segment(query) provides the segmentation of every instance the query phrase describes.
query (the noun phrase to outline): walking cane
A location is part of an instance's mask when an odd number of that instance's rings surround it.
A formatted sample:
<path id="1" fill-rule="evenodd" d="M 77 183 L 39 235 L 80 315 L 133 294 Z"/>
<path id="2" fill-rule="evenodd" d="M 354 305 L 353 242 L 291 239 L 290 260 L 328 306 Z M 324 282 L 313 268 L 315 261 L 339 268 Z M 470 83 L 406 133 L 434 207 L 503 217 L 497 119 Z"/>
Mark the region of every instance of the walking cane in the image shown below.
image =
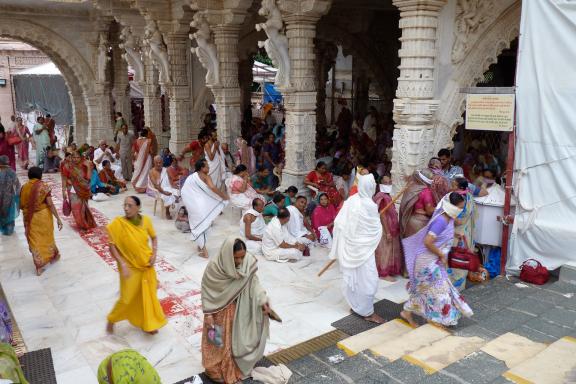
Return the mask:
<path id="1" fill-rule="evenodd" d="M 385 213 L 391 206 L 395 204 L 397 200 L 401 197 L 412 183 L 407 183 L 405 187 L 397 194 L 393 197 L 392 201 L 383 208 L 379 213 L 379 215 L 381 215 Z M 320 277 L 336 262 L 336 258 L 328 262 L 320 271 L 316 276 Z"/>

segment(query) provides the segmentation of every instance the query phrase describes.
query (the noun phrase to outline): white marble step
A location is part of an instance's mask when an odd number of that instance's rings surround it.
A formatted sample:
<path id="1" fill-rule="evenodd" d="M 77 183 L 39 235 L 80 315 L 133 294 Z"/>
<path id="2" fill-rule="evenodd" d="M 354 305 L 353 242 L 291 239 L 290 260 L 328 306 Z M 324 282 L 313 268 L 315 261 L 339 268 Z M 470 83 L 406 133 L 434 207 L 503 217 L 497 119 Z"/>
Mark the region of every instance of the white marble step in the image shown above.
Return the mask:
<path id="1" fill-rule="evenodd" d="M 357 354 L 372 347 L 383 343 L 386 341 L 395 339 L 413 330 L 413 328 L 404 321 L 399 319 L 395 319 L 364 332 L 358 334 L 347 338 L 341 341 L 337 344 L 338 348 L 342 349 L 347 355 L 352 356 Z"/>
<path id="2" fill-rule="evenodd" d="M 384 357 L 390 361 L 394 361 L 401 358 L 403 356 L 431 345 L 433 343 L 446 337 L 450 336 L 450 332 L 439 328 L 429 324 L 426 324 L 399 337 L 374 346 L 370 348 L 370 351 L 376 355 Z"/>
<path id="3" fill-rule="evenodd" d="M 481 350 L 497 359 L 504 361 L 508 368 L 512 368 L 533 357 L 547 348 L 546 344 L 534 342 L 527 338 L 513 333 L 506 333 L 491 341 L 481 348 Z"/>
<path id="4" fill-rule="evenodd" d="M 477 337 L 448 336 L 435 342 L 429 346 L 420 349 L 404 356 L 403 359 L 412 364 L 419 366 L 424 369 L 427 374 L 432 374 L 436 372 L 482 348 L 487 343 L 484 339 Z"/>
<path id="5" fill-rule="evenodd" d="M 558 384 L 569 383 L 576 383 L 576 338 L 570 337 L 563 337 L 552 344 L 542 351 L 531 358 L 517 365 L 502 375 L 507 379 L 515 383 L 521 384 L 536 383 Z"/>

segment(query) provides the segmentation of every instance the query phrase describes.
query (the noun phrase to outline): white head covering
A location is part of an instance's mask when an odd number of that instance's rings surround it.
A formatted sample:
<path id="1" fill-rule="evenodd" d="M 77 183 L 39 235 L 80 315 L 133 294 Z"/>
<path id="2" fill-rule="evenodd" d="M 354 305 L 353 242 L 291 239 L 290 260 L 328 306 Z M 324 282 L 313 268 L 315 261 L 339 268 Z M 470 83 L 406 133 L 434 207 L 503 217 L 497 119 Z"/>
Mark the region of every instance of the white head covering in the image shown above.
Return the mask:
<path id="1" fill-rule="evenodd" d="M 370 257 L 374 257 L 374 252 L 380 241 L 382 234 L 382 227 L 377 206 L 372 199 L 376 188 L 376 183 L 372 174 L 359 176 L 358 189 L 358 193 L 354 195 L 344 202 L 344 204 L 335 220 L 333 235 L 334 240 L 329 257 L 331 259 L 337 259 L 342 267 L 349 268 L 357 268 L 364 264 Z"/>

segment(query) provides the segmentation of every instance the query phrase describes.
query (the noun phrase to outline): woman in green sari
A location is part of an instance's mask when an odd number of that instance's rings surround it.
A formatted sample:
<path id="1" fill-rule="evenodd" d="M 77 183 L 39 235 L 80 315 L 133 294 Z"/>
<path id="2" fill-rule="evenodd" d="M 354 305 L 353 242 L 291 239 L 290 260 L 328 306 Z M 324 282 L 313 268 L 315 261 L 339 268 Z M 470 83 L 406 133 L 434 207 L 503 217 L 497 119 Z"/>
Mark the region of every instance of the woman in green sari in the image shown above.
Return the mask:
<path id="1" fill-rule="evenodd" d="M 105 358 L 100 364 L 98 370 L 98 384 L 161 384 L 160 378 L 157 372 L 145 358 L 135 350 L 127 349 L 112 354 Z"/>
<path id="2" fill-rule="evenodd" d="M 13 348 L 10 344 L 4 343 L 0 343 L 0 379 L 10 380 L 13 384 L 29 384 L 25 377 L 21 368 L 20 363 Z"/>

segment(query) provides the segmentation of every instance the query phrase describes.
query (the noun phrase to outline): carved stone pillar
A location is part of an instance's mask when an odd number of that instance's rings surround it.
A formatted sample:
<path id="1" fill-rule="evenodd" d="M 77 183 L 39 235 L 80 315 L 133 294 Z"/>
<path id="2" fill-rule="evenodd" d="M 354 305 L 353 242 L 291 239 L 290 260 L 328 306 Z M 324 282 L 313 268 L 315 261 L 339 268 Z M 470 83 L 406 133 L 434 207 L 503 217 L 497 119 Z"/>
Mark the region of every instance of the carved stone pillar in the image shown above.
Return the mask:
<path id="1" fill-rule="evenodd" d="M 328 125 L 326 115 L 326 84 L 328 80 L 330 69 L 334 67 L 337 54 L 338 54 L 338 48 L 334 44 L 316 40 L 315 44 L 316 56 L 316 74 L 317 100 L 316 119 L 317 127 L 325 127 Z"/>
<path id="2" fill-rule="evenodd" d="M 86 133 L 86 142 L 92 145 L 97 145 L 99 140 L 109 140 L 113 139 L 112 111 L 111 110 L 111 94 L 109 86 L 106 85 L 96 84 L 93 90 L 86 98 L 86 106 L 88 114 L 88 125 L 89 129 Z"/>
<path id="3" fill-rule="evenodd" d="M 180 153 L 190 140 L 191 112 L 192 107 L 189 77 L 190 72 L 189 69 L 190 41 L 187 34 L 169 34 L 166 38 L 166 42 L 169 59 L 172 83 L 167 87 L 169 96 L 170 136 L 169 148 L 174 153 Z"/>
<path id="4" fill-rule="evenodd" d="M 295 0 L 277 2 L 284 16 L 290 63 L 290 88 L 283 90 L 285 100 L 286 116 L 286 147 L 285 164 L 282 174 L 282 181 L 281 190 L 293 184 L 301 191 L 306 191 L 303 182 L 305 176 L 315 165 L 316 99 L 316 76 L 314 63 L 316 56 L 314 52 L 314 39 L 316 35 L 316 24 L 320 17 L 327 12 L 330 6 L 331 1 L 307 1 Z"/>
<path id="5" fill-rule="evenodd" d="M 124 52 L 118 46 L 114 46 L 112 55 L 113 77 L 113 84 L 112 95 L 115 103 L 114 108 L 114 112 L 121 112 L 129 127 L 131 127 L 131 112 L 130 89 L 128 78 L 128 66 L 122 55 Z"/>
<path id="6" fill-rule="evenodd" d="M 74 108 L 74 127 L 73 138 L 74 142 L 78 143 L 82 143 L 86 142 L 86 138 L 89 122 L 88 118 L 88 114 L 83 94 L 81 92 L 77 93 L 70 93 L 70 100 L 72 101 Z"/>
<path id="7" fill-rule="evenodd" d="M 225 24 L 213 26 L 214 38 L 214 42 L 216 46 L 219 63 L 219 84 L 211 87 L 214 94 L 216 107 L 218 136 L 220 141 L 232 146 L 235 140 L 240 134 L 241 112 L 240 103 L 241 99 L 240 94 L 240 87 L 238 77 L 238 45 L 240 25 L 234 24 Z"/>
<path id="8" fill-rule="evenodd" d="M 252 85 L 253 81 L 253 73 L 252 71 L 254 60 L 250 57 L 246 58 L 241 58 L 238 65 L 239 77 L 240 97 L 241 113 L 243 114 L 246 109 L 251 106 Z"/>
<path id="9" fill-rule="evenodd" d="M 363 119 L 367 115 L 369 100 L 369 94 L 370 80 L 366 73 L 368 69 L 357 61 L 359 60 L 353 60 L 353 68 L 354 96 L 354 102 L 353 109 L 355 116 L 359 116 Z"/>
<path id="10" fill-rule="evenodd" d="M 144 98 L 143 102 L 144 106 L 144 117 L 145 125 L 151 129 L 158 138 L 162 136 L 162 108 L 160 96 L 160 87 L 158 83 L 159 73 L 152 63 L 151 59 L 147 57 L 144 58 L 145 76 L 145 81 L 142 87 Z"/>
<path id="11" fill-rule="evenodd" d="M 393 116 L 395 123 L 393 139 L 392 174 L 394 186 L 397 191 L 404 183 L 404 177 L 411 174 L 414 170 L 425 166 L 432 155 L 434 118 L 439 105 L 439 100 L 434 100 L 434 90 L 435 62 L 437 54 L 436 39 L 439 13 L 442 7 L 446 4 L 447 0 L 394 0 L 393 4 L 400 10 L 400 28 L 402 29 L 401 48 L 398 53 L 401 61 L 399 68 L 400 72 L 394 105 Z"/>

